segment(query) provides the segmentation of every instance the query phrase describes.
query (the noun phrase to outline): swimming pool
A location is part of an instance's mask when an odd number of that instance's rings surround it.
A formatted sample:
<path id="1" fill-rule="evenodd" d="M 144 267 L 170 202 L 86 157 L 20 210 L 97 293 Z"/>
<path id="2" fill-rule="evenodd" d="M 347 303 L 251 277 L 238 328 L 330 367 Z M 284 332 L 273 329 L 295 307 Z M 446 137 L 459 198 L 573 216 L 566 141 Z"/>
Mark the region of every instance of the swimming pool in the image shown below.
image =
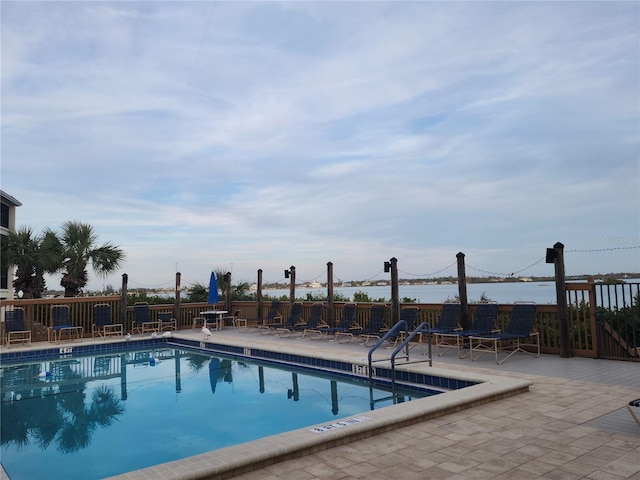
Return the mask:
<path id="1" fill-rule="evenodd" d="M 434 390 L 400 390 L 400 396 L 393 400 L 385 390 L 370 390 L 368 383 L 322 374 L 312 375 L 311 369 L 301 367 L 284 369 L 282 365 L 263 361 L 251 362 L 244 358 L 157 344 L 151 349 L 115 352 L 93 356 L 76 356 L 63 353 L 51 358 L 17 364 L 4 364 L 0 367 L 2 394 L 1 424 L 2 464 L 11 478 L 48 478 L 83 479 L 102 478 L 242 443 L 266 436 L 318 424 L 333 424 L 340 419 L 370 410 L 372 397 L 376 399 L 375 408 L 438 393 Z M 367 421 L 362 416 L 350 421 Z"/>
<path id="2" fill-rule="evenodd" d="M 367 421 L 352 423 L 353 417 L 349 417 L 340 425 L 333 422 L 315 431 L 305 428 L 266 437 L 235 446 L 226 447 L 114 477 L 118 480 L 130 480 L 134 478 L 186 478 L 199 479 L 226 478 L 254 470 L 286 459 L 299 457 L 415 423 L 421 423 L 448 413 L 528 391 L 531 382 L 520 379 L 484 375 L 478 372 L 456 371 L 435 366 L 429 367 L 424 364 L 399 366 L 403 377 L 415 379 L 421 383 L 438 385 L 455 389 L 445 393 L 366 412 Z M 351 371 L 366 364 L 366 351 L 333 342 L 310 342 L 306 340 L 277 339 L 270 336 L 258 336 L 226 330 L 203 342 L 199 331 L 181 331 L 173 336 L 170 343 L 177 347 L 195 347 L 209 354 L 221 352 L 271 359 L 277 362 L 288 362 L 314 366 L 322 369 Z M 33 362 L 68 354 L 79 356 L 91 354 L 109 355 L 125 350 L 150 346 L 161 349 L 167 340 L 134 337 L 129 343 L 123 340 L 97 341 L 86 341 L 80 344 L 54 345 L 43 343 L 38 350 L 31 347 L 7 348 L 0 346 L 0 363 Z"/>

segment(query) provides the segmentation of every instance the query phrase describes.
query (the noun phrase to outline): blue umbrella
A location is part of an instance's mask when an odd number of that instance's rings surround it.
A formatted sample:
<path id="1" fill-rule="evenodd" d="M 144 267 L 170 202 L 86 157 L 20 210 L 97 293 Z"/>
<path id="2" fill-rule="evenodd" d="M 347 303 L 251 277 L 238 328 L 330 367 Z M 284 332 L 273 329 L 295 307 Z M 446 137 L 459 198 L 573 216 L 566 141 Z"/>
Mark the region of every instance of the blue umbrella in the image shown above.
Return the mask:
<path id="1" fill-rule="evenodd" d="M 208 303 L 213 305 L 217 304 L 219 299 L 218 294 L 218 289 L 216 277 L 215 272 L 212 272 L 210 278 L 208 297 Z"/>

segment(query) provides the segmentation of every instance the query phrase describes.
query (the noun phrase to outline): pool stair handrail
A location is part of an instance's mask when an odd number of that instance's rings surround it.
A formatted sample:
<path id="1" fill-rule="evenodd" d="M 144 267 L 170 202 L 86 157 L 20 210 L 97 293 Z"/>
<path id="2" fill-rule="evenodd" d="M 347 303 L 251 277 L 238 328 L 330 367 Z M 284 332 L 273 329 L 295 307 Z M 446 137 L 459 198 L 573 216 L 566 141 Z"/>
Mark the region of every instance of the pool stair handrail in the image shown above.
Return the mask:
<path id="1" fill-rule="evenodd" d="M 432 367 L 432 361 L 430 352 L 427 359 L 421 359 L 410 362 L 410 355 L 409 342 L 422 333 L 423 329 L 428 328 L 428 324 L 424 321 L 408 335 L 403 340 L 399 345 L 395 347 L 390 357 L 373 360 L 373 353 L 384 343 L 390 338 L 404 331 L 406 332 L 408 327 L 406 321 L 400 319 L 389 331 L 385 333 L 375 345 L 368 351 L 368 368 L 371 409 L 376 402 L 378 402 L 389 399 L 393 399 L 394 403 L 397 401 L 396 386 L 395 358 L 403 349 L 405 352 L 401 358 L 407 359 L 404 364 L 428 362 Z M 373 363 L 376 362 L 388 361 L 389 360 L 391 364 L 391 372 L 392 396 L 380 399 L 373 400 Z"/>

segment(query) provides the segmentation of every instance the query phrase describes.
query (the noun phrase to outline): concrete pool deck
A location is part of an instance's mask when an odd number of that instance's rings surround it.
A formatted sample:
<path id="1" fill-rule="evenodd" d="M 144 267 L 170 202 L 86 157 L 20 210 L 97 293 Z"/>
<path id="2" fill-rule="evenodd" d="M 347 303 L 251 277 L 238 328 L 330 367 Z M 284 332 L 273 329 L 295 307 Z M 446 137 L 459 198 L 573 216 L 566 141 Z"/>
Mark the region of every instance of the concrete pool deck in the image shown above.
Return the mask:
<path id="1" fill-rule="evenodd" d="M 640 364 L 576 358 L 566 359 L 544 355 L 538 359 L 525 355 L 516 355 L 499 367 L 488 354 L 475 363 L 451 354 L 434 358 L 434 369 L 425 364 L 414 364 L 405 368 L 453 372 L 468 378 L 478 378 L 498 389 L 488 393 L 492 401 L 486 402 L 487 392 L 479 392 L 480 397 L 461 403 L 459 398 L 441 400 L 445 405 L 425 407 L 418 401 L 364 413 L 370 420 L 341 430 L 350 430 L 347 440 L 327 437 L 320 447 L 308 439 L 319 436 L 306 430 L 282 435 L 302 435 L 282 442 L 272 436 L 253 445 L 263 458 L 252 466 L 242 466 L 249 455 L 245 449 L 234 447 L 120 475 L 118 479 L 205 478 L 235 478 L 240 480 L 301 479 L 427 479 L 520 478 L 571 479 L 640 479 L 640 430 L 624 407 L 629 400 L 640 397 Z M 227 329 L 212 336 L 209 341 L 335 358 L 343 358 L 356 363 L 366 363 L 367 348 L 356 345 L 244 333 L 240 330 Z M 215 464 L 223 458 L 236 463 L 239 468 L 216 471 Z M 181 331 L 175 336 L 201 340 L 199 331 Z M 359 429 L 376 428 L 375 437 Z M 300 448 L 289 453 L 290 442 Z M 468 388 L 482 390 L 489 387 L 480 385 Z M 205 470 L 213 474 L 207 477 L 201 475 Z"/>

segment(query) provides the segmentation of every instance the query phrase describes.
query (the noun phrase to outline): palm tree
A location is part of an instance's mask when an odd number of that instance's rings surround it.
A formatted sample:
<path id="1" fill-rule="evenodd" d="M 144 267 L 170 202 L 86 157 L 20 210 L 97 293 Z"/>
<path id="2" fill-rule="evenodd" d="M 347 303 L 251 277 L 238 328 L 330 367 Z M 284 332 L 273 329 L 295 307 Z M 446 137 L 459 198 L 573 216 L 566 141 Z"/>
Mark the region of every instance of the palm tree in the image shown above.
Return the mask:
<path id="1" fill-rule="evenodd" d="M 249 282 L 240 282 L 235 285 L 231 284 L 231 301 L 240 301 L 252 299 L 252 295 L 248 293 L 250 288 Z M 227 280 L 226 271 L 218 269 L 215 269 L 216 278 L 218 287 L 222 294 L 221 298 L 226 301 L 227 287 Z"/>
<path id="2" fill-rule="evenodd" d="M 206 303 L 208 300 L 208 290 L 207 292 L 208 287 L 200 283 L 196 283 L 190 289 L 187 297 L 186 302 L 191 303 Z"/>
<path id="3" fill-rule="evenodd" d="M 32 230 L 28 227 L 23 227 L 16 231 L 11 228 L 6 236 L 2 235 L 2 261 L 4 265 L 16 267 L 16 277 L 13 282 L 13 286 L 16 292 L 23 291 L 23 298 L 40 298 L 45 288 L 44 273 L 53 273 L 58 270 L 60 254 L 56 238 L 50 232 L 46 232 L 41 236 L 34 235 Z"/>
<path id="4" fill-rule="evenodd" d="M 125 256 L 123 252 L 119 247 L 106 243 L 100 246 L 96 246 L 97 236 L 94 232 L 92 226 L 80 222 L 68 221 L 63 224 L 61 234 L 57 235 L 50 230 L 46 233 L 55 235 L 60 245 L 62 253 L 60 265 L 60 270 L 64 270 L 61 285 L 65 290 L 65 297 L 76 296 L 87 283 L 88 279 L 87 265 L 91 263 L 94 271 L 99 275 L 106 275 L 115 271 L 119 268 Z"/>

